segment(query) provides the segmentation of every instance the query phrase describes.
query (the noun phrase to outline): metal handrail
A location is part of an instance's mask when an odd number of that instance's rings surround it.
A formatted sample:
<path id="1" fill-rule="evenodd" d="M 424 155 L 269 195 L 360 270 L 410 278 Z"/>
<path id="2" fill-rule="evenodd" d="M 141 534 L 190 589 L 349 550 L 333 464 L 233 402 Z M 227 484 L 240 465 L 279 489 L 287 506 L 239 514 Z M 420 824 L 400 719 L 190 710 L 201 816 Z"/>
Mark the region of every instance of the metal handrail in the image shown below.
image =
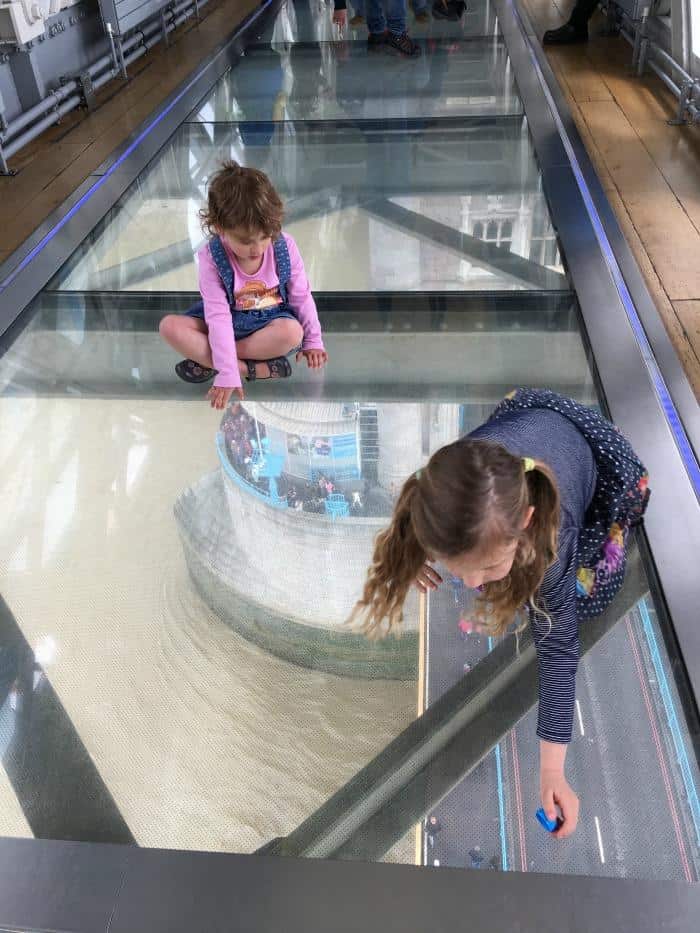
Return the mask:
<path id="1" fill-rule="evenodd" d="M 633 47 L 633 66 L 638 77 L 642 76 L 647 65 L 659 78 L 667 88 L 679 101 L 676 117 L 668 122 L 673 125 L 679 125 L 688 122 L 700 122 L 700 112 L 693 101 L 696 94 L 700 95 L 700 80 L 691 74 L 658 43 L 653 40 L 647 33 L 648 14 L 646 12 L 641 20 L 635 20 L 612 0 L 607 0 L 608 11 L 612 3 L 618 14 L 621 34 Z M 671 75 L 665 72 L 659 63 L 650 60 L 653 55 L 671 71 Z M 675 72 L 682 79 L 677 83 L 672 76 Z"/>

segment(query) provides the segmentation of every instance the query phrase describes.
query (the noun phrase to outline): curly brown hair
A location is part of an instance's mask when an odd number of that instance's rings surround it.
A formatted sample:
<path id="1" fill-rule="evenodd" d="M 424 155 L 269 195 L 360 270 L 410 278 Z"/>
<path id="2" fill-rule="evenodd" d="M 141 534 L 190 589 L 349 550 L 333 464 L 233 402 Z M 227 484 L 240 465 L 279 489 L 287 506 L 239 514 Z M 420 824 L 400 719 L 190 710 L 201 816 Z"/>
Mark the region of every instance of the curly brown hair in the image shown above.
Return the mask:
<path id="1" fill-rule="evenodd" d="M 209 182 L 207 206 L 200 210 L 199 215 L 203 231 L 208 237 L 238 228 L 250 231 L 260 231 L 274 239 L 281 233 L 284 208 L 282 201 L 266 174 L 256 169 L 241 166 L 233 160 L 225 161 Z"/>
<path id="2" fill-rule="evenodd" d="M 485 584 L 478 600 L 478 613 L 490 633 L 500 636 L 515 621 L 527 605 L 546 611 L 546 607 L 536 607 L 535 600 L 546 571 L 556 558 L 560 508 L 558 488 L 552 471 L 539 461 L 526 473 L 523 459 L 510 453 L 502 445 L 488 441 L 464 438 L 437 451 L 423 470 L 407 479 L 396 503 L 390 527 L 377 536 L 372 563 L 362 595 L 350 620 L 361 619 L 363 632 L 371 637 L 381 637 L 400 628 L 404 600 L 426 560 L 454 558 L 491 544 L 518 541 L 513 567 L 504 579 Z M 529 506 L 535 507 L 530 523 L 523 529 L 523 520 Z"/>

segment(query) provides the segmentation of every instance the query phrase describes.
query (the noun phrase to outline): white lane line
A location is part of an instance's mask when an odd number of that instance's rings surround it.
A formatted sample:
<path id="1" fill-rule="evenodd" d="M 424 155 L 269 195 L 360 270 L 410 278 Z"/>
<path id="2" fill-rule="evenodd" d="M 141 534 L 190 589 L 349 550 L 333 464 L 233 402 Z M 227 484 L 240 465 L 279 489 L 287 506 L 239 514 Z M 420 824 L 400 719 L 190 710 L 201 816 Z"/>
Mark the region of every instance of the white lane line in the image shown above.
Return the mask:
<path id="1" fill-rule="evenodd" d="M 578 718 L 579 725 L 581 736 L 585 736 L 585 732 L 583 723 L 581 710 L 579 701 L 577 698 L 576 703 L 576 707 Z"/>
<path id="2" fill-rule="evenodd" d="M 601 832 L 599 820 L 597 816 L 594 819 L 596 828 L 599 850 L 600 860 L 602 864 L 605 864 L 605 856 Z"/>

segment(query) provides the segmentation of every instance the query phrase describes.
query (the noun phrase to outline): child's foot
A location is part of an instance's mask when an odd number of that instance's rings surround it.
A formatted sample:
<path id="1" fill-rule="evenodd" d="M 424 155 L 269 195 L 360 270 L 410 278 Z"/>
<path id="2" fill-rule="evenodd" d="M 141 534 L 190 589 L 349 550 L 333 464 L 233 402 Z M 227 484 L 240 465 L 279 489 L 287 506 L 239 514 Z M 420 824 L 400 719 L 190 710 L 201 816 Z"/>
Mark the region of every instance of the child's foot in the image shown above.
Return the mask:
<path id="1" fill-rule="evenodd" d="M 262 379 L 288 378 L 292 373 L 292 369 L 291 365 L 286 357 L 279 357 L 264 361 L 258 361 L 246 360 L 247 373 L 246 380 L 251 381 Z"/>
<path id="2" fill-rule="evenodd" d="M 405 33 L 399 35 L 388 32 L 386 39 L 386 45 L 391 49 L 407 57 L 419 57 L 422 53 L 421 47 L 415 42 Z"/>
<path id="3" fill-rule="evenodd" d="M 365 20 L 364 16 L 358 15 L 354 15 L 349 21 L 349 25 L 354 28 L 361 26 L 365 24 Z"/>
<path id="4" fill-rule="evenodd" d="M 175 370 L 178 376 L 183 380 L 189 383 L 203 383 L 208 381 L 216 375 L 216 370 L 204 367 L 192 360 L 187 359 L 180 362 L 175 366 Z"/>

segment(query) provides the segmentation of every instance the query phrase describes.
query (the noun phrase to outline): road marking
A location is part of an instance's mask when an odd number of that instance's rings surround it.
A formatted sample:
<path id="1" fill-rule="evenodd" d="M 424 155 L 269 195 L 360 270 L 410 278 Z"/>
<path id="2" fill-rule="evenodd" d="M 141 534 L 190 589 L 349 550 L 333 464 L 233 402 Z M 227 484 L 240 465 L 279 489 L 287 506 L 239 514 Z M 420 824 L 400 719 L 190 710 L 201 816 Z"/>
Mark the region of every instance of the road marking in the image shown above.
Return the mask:
<path id="1" fill-rule="evenodd" d="M 578 716 L 579 725 L 581 736 L 585 736 L 584 726 L 583 723 L 580 704 L 577 698 L 576 703 L 576 708 Z"/>
<path id="2" fill-rule="evenodd" d="M 599 850 L 600 860 L 602 864 L 605 864 L 605 856 L 602 837 L 601 832 L 599 820 L 596 815 L 594 818 L 596 828 Z"/>
<path id="3" fill-rule="evenodd" d="M 499 813 L 499 828 L 501 844 L 501 866 L 503 871 L 509 871 L 507 846 L 504 789 L 501 749 L 500 744 L 496 744 L 495 751 Z M 488 650 L 492 650 L 494 641 L 493 637 L 488 637 Z"/>
<path id="4" fill-rule="evenodd" d="M 419 636 L 418 659 L 417 717 L 422 716 L 426 708 L 428 668 L 428 634 L 427 630 L 428 624 L 428 602 L 425 594 L 420 593 L 418 611 L 419 611 L 418 626 Z M 415 825 L 415 865 L 427 864 L 427 839 L 424 838 L 423 825 L 422 821 Z"/>

